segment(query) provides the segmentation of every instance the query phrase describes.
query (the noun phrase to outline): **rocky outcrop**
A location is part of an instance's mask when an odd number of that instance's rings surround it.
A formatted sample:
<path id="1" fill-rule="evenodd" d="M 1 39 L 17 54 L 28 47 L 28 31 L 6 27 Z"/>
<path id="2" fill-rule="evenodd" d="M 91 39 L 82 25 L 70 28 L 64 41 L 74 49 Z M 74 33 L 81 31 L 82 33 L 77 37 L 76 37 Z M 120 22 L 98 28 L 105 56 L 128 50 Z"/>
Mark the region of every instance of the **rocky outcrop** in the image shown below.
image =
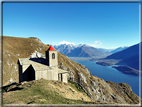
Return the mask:
<path id="1" fill-rule="evenodd" d="M 78 73 L 79 75 L 79 83 L 77 84 L 81 84 L 80 85 L 90 98 L 97 102 L 117 103 L 122 104 L 127 104 L 127 100 L 126 102 L 125 99 L 124 99 L 115 92 L 112 89 L 104 80 L 99 78 L 95 76 L 94 76 L 92 80 L 90 78 L 90 83 L 87 82 L 88 80 L 86 78 L 83 74 L 84 73 Z M 86 81 L 87 83 L 86 85 Z"/>
<path id="2" fill-rule="evenodd" d="M 28 38 L 34 39 L 40 43 L 42 43 L 42 41 L 38 38 L 34 37 L 30 37 Z"/>
<path id="3" fill-rule="evenodd" d="M 117 93 L 117 95 L 119 95 L 123 100 L 124 98 L 126 102 L 130 104 L 138 104 L 139 102 L 139 98 L 132 90 L 130 86 L 126 83 L 115 83 L 111 81 L 107 81 L 107 82 L 115 93 Z"/>
<path id="4" fill-rule="evenodd" d="M 30 55 L 30 58 L 37 58 L 44 57 L 46 56 L 42 53 L 38 53 L 40 52 L 36 51 Z"/>
<path id="5" fill-rule="evenodd" d="M 90 69 L 86 67 L 83 65 L 80 66 L 85 70 L 85 72 L 88 76 L 90 78 L 92 74 L 91 75 Z"/>

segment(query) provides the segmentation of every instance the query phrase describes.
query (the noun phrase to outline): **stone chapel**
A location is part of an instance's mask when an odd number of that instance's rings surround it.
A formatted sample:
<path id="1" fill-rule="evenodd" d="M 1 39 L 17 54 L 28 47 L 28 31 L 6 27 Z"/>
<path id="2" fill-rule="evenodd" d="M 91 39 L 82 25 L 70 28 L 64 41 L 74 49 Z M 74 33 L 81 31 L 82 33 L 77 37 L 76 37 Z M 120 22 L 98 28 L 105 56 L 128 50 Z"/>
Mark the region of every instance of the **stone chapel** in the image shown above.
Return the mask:
<path id="1" fill-rule="evenodd" d="M 63 70 L 58 68 L 58 55 L 56 50 L 51 46 L 50 46 L 48 50 L 45 53 L 46 58 L 45 56 L 45 58 L 41 57 L 31 58 L 20 58 L 18 59 L 19 73 L 19 82 L 35 80 L 38 80 L 42 78 L 49 80 L 54 80 L 58 81 L 57 80 L 67 83 L 68 81 L 67 79 L 68 75 L 68 71 Z"/>

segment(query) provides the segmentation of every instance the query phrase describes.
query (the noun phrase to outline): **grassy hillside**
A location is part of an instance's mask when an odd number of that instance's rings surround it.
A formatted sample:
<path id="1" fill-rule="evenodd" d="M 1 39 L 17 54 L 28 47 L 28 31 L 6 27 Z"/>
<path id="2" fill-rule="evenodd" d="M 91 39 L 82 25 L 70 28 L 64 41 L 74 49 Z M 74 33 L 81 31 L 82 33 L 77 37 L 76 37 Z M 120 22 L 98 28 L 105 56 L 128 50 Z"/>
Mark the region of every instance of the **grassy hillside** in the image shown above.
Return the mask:
<path id="1" fill-rule="evenodd" d="M 95 104 L 98 102 L 95 102 L 90 98 L 87 96 L 85 92 L 81 91 L 81 87 L 76 85 L 74 82 L 69 82 L 69 84 L 64 83 L 57 81 L 51 81 L 42 79 L 36 81 L 36 80 L 28 82 L 24 82 L 20 84 L 14 85 L 9 86 L 11 87 L 7 87 L 3 88 L 3 104 Z"/>

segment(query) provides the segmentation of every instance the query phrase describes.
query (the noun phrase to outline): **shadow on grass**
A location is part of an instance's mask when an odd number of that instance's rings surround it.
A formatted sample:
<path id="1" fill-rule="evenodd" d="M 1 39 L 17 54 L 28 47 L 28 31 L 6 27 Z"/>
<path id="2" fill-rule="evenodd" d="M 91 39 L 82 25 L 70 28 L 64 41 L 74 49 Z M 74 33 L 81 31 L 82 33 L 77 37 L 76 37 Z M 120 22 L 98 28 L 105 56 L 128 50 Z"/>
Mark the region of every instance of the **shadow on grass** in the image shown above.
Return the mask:
<path id="1" fill-rule="evenodd" d="M 13 88 L 7 91 L 7 92 L 12 91 L 22 90 L 23 88 L 16 87 L 14 88 Z"/>
<path id="2" fill-rule="evenodd" d="M 2 92 L 6 92 L 13 91 L 22 90 L 24 88 L 17 87 L 21 84 L 12 84 L 8 85 L 2 87 Z M 11 87 L 14 86 L 13 88 Z"/>

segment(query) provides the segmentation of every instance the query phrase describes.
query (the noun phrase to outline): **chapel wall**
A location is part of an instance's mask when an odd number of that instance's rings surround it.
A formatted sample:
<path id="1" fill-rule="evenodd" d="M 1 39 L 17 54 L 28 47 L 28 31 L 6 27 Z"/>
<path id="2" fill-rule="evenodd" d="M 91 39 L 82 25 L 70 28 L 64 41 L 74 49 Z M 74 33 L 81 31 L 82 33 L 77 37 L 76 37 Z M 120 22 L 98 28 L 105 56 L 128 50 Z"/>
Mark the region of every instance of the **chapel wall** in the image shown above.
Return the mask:
<path id="1" fill-rule="evenodd" d="M 67 73 L 63 73 L 65 74 L 62 74 L 62 82 L 68 83 L 67 76 L 68 76 Z"/>

